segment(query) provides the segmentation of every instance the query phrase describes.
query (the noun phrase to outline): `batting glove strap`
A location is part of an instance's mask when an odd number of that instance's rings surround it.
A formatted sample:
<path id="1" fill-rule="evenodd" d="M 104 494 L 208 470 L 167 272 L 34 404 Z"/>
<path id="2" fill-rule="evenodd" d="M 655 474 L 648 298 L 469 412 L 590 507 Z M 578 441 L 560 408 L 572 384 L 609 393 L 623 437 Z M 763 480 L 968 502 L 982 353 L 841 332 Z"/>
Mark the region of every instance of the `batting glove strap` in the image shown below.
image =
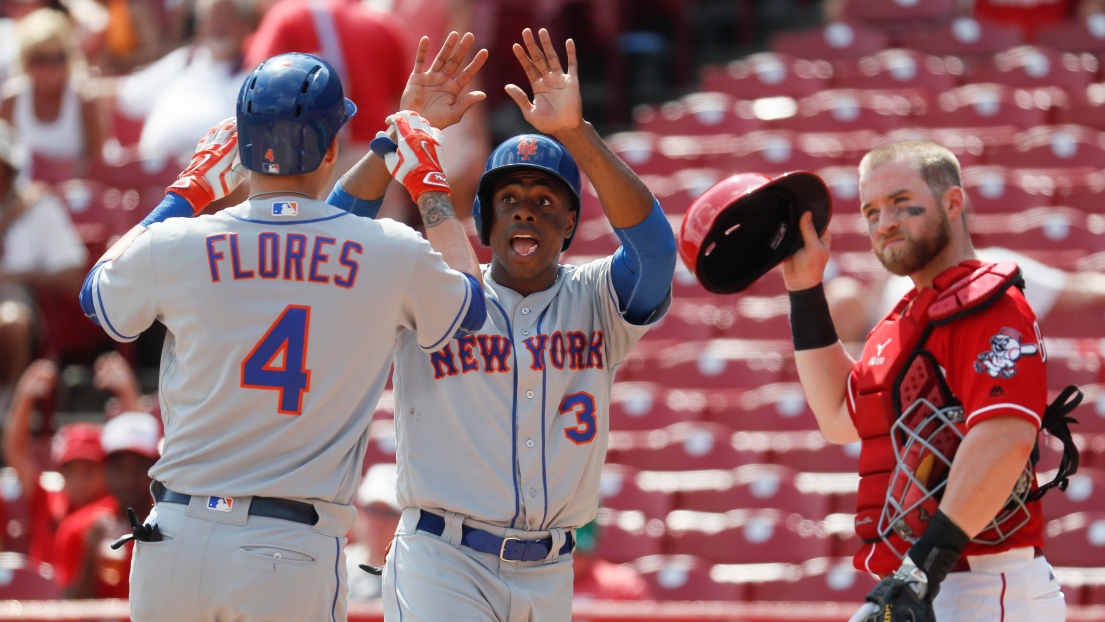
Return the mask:
<path id="1" fill-rule="evenodd" d="M 908 559 L 927 576 L 931 597 L 935 597 L 941 583 L 959 560 L 963 549 L 969 540 L 969 536 L 941 511 L 937 510 L 925 531 L 908 552 Z"/>
<path id="2" fill-rule="evenodd" d="M 384 155 L 384 163 L 393 177 L 407 188 L 415 202 L 426 192 L 441 192 L 452 194 L 442 163 L 442 157 L 444 138 L 440 130 L 431 126 L 427 120 L 410 111 L 401 111 L 387 118 L 396 141 L 396 149 Z M 388 133 L 380 132 L 377 137 L 389 137 Z"/>
<path id="3" fill-rule="evenodd" d="M 235 118 L 228 118 L 212 128 L 204 138 L 200 140 L 189 166 L 181 173 L 176 181 L 167 188 L 165 192 L 173 192 L 184 198 L 191 206 L 194 213 L 198 214 L 209 204 L 230 194 L 246 178 L 246 170 L 240 161 L 238 146 L 238 138 Z"/>

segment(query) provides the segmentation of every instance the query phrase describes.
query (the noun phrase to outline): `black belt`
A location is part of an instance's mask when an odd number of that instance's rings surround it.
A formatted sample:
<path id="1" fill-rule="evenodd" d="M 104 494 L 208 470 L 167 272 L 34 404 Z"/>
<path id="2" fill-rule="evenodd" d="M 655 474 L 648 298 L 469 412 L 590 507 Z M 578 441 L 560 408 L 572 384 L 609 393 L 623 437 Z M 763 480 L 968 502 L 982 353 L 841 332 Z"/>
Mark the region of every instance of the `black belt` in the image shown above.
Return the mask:
<path id="1" fill-rule="evenodd" d="M 318 522 L 319 517 L 313 505 L 308 503 L 277 498 L 261 497 L 253 497 L 247 515 L 270 517 L 314 526 Z M 161 482 L 154 480 L 151 489 L 154 499 L 158 502 L 188 505 L 192 496 L 168 490 Z"/>
<path id="2" fill-rule="evenodd" d="M 548 555 L 552 546 L 552 537 L 536 540 L 524 540 L 514 537 L 499 537 L 485 531 L 462 524 L 461 543 L 477 551 L 497 556 L 504 561 L 543 561 Z M 445 531 L 445 517 L 422 510 L 416 528 L 440 537 Z M 573 536 L 566 530 L 564 543 L 559 552 L 560 556 L 569 553 L 573 547 Z"/>

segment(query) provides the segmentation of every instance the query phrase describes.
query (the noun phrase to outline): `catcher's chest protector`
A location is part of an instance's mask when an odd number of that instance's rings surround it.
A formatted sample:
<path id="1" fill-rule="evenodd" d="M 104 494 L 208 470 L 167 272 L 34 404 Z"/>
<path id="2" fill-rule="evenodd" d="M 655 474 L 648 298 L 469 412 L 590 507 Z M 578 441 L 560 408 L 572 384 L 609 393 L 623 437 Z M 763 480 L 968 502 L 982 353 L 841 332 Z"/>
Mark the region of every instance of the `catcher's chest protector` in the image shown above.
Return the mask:
<path id="1" fill-rule="evenodd" d="M 890 429 L 902 414 L 908 412 L 906 424 L 920 425 L 934 412 L 926 403 L 910 409 L 921 399 L 939 409 L 957 406 L 958 402 L 947 387 L 938 363 L 924 348 L 924 343 L 934 326 L 946 324 L 984 309 L 1020 279 L 1019 268 L 1012 261 L 997 264 L 983 264 L 968 276 L 943 291 L 927 288 L 911 299 L 903 299 L 868 336 L 863 353 L 850 378 L 850 411 L 853 422 L 861 438 L 860 480 L 857 503 L 856 533 L 865 543 L 856 557 L 857 566 L 880 574 L 898 567 L 902 555 L 911 545 L 898 533 L 880 534 L 880 518 L 883 514 L 892 475 L 899 462 Z M 959 443 L 959 438 L 942 435 L 937 441 L 950 462 Z M 927 478 L 934 482 L 946 474 L 945 464 L 935 463 Z"/>

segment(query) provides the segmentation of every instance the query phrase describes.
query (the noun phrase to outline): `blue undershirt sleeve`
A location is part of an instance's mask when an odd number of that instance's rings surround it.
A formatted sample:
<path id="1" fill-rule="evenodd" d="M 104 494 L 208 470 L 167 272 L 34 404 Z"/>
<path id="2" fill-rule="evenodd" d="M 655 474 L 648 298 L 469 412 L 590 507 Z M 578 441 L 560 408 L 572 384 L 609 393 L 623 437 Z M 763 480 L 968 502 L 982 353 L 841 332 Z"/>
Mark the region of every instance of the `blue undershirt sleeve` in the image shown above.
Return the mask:
<path id="1" fill-rule="evenodd" d="M 644 324 L 665 300 L 670 290 L 676 262 L 676 245 L 673 231 L 658 201 L 654 199 L 653 209 L 644 221 L 632 227 L 614 230 L 623 245 L 614 253 L 611 269 L 611 278 L 625 319 L 634 324 Z"/>
<path id="2" fill-rule="evenodd" d="M 457 332 L 457 336 L 479 330 L 485 322 L 486 318 L 486 304 L 481 284 L 471 275 L 464 273 L 468 280 L 468 284 L 472 300 L 463 319 Z"/>
<path id="3" fill-rule="evenodd" d="M 361 199 L 354 196 L 345 191 L 339 180 L 334 187 L 325 202 L 330 205 L 347 211 L 354 215 L 374 219 L 378 214 L 382 206 L 383 201 L 383 197 L 372 200 Z"/>
<path id="4" fill-rule="evenodd" d="M 159 205 L 144 219 L 138 224 L 148 228 L 151 224 L 163 222 L 169 218 L 180 217 L 185 217 L 189 218 L 195 215 L 193 208 L 190 203 L 178 194 L 169 191 Z"/>

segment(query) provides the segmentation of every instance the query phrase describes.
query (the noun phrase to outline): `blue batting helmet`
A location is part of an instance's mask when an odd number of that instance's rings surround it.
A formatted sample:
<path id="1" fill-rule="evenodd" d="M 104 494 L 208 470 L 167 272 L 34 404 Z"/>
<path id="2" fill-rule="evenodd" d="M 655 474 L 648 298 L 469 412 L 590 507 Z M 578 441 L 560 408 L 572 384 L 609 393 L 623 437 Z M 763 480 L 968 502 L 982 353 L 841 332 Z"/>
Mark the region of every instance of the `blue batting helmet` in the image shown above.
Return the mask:
<path id="1" fill-rule="evenodd" d="M 345 98 L 340 78 L 331 65 L 316 56 L 300 53 L 276 55 L 257 66 L 241 87 L 237 102 L 237 120 L 240 156 L 243 165 L 249 170 L 272 175 L 294 175 L 308 173 L 317 169 L 338 131 L 356 112 L 356 104 Z"/>
<path id="2" fill-rule="evenodd" d="M 491 154 L 479 182 L 472 213 L 479 230 L 480 242 L 488 247 L 491 227 L 492 205 L 492 194 L 495 181 L 510 172 L 529 169 L 544 172 L 563 183 L 572 200 L 571 209 L 577 213 L 577 219 L 580 209 L 581 183 L 579 170 L 573 157 L 560 143 L 546 136 L 534 134 L 526 134 L 511 138 L 500 144 Z M 562 251 L 568 249 L 572 238 L 568 237 L 562 247 Z"/>

